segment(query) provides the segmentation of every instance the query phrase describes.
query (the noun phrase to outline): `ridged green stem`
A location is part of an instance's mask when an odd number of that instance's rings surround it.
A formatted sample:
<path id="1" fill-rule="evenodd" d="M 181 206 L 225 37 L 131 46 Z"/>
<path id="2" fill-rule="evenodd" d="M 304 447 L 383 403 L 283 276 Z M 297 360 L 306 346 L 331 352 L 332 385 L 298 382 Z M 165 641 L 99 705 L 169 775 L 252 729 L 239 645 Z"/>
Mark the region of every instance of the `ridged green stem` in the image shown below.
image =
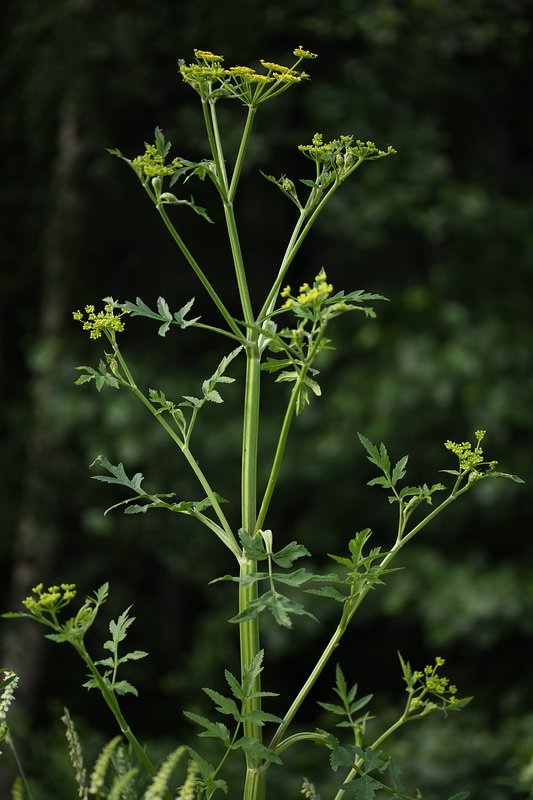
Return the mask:
<path id="1" fill-rule="evenodd" d="M 246 332 L 247 340 L 245 345 L 246 365 L 241 464 L 241 518 L 242 528 L 252 534 L 254 530 L 257 510 L 257 462 L 260 398 L 260 356 L 257 344 L 257 333 L 249 327 Z M 208 112 L 204 103 L 204 118 L 210 146 L 217 173 L 216 184 L 223 203 L 225 218 L 244 322 L 252 324 L 254 317 L 233 206 L 233 201 L 250 135 L 254 114 L 249 110 L 230 187 L 227 177 L 223 150 L 218 128 L 215 102 L 210 102 Z M 239 623 L 241 673 L 243 677 L 260 650 L 259 621 L 255 618 Z M 265 800 L 265 771 L 257 772 L 258 765 L 247 755 L 246 760 L 246 775 L 243 800 Z M 239 583 L 239 612 L 245 611 L 250 603 L 257 598 L 257 582 L 247 588 Z M 258 724 L 246 719 L 243 726 L 245 736 L 262 741 L 262 730 Z M 256 562 L 240 556 L 240 576 L 244 577 L 257 570 Z M 244 714 L 261 708 L 261 698 L 257 697 L 245 702 Z M 260 692 L 260 679 L 257 675 L 252 693 Z"/>
<path id="2" fill-rule="evenodd" d="M 259 422 L 260 390 L 260 360 L 257 344 L 248 345 L 246 352 L 247 358 L 243 430 L 241 488 L 242 518 L 242 528 L 253 534 L 257 510 L 257 457 Z M 244 678 L 244 673 L 250 666 L 260 650 L 259 619 L 258 616 L 240 623 L 241 672 Z M 246 756 L 246 775 L 243 800 L 264 800 L 266 791 L 266 775 L 264 770 L 258 770 L 259 764 Z M 244 611 L 258 595 L 257 581 L 247 588 L 239 582 L 239 611 Z M 262 742 L 262 727 L 253 721 L 244 720 L 244 735 Z M 257 571 L 257 564 L 254 560 L 241 559 L 240 577 Z M 245 703 L 245 713 L 261 709 L 261 697 L 254 697 Z M 253 694 L 261 692 L 260 678 L 258 674 L 252 689 Z"/>
<path id="3" fill-rule="evenodd" d="M 255 117 L 256 107 L 250 105 L 248 112 L 239 148 L 234 167 L 230 186 L 228 192 L 228 199 L 233 202 L 240 177 Z"/>
<path id="4" fill-rule="evenodd" d="M 257 498 L 257 457 L 260 393 L 260 364 L 257 345 L 250 345 L 247 349 L 245 396 L 243 420 L 243 432 L 241 474 L 241 515 L 243 529 L 253 534 L 256 516 Z M 243 670 L 248 667 L 259 651 L 259 626 L 257 617 L 240 624 L 241 654 L 241 666 Z M 257 598 L 257 582 L 247 588 L 239 584 L 239 611 L 244 611 L 251 600 Z M 241 578 L 256 571 L 256 562 L 242 558 L 241 563 Z M 245 724 L 245 735 L 257 736 L 257 726 Z"/>
<path id="5" fill-rule="evenodd" d="M 263 767 L 256 768 L 248 765 L 245 780 L 245 786 L 243 794 L 243 800 L 265 800 L 266 796 L 266 773 Z"/>
<path id="6" fill-rule="evenodd" d="M 248 285 L 235 218 L 233 204 L 228 201 L 224 203 L 224 209 L 225 217 L 235 271 L 243 316 L 245 322 L 254 322 L 254 317 L 250 297 Z"/>

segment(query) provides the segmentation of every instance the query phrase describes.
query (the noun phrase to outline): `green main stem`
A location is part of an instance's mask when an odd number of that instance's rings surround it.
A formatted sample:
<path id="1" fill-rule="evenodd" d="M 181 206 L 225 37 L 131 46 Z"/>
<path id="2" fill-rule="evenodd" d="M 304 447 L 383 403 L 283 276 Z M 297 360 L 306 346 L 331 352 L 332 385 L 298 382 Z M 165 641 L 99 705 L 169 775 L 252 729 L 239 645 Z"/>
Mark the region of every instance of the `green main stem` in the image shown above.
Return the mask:
<path id="1" fill-rule="evenodd" d="M 217 174 L 217 185 L 223 205 L 228 235 L 244 321 L 250 325 L 255 322 L 235 217 L 233 203 L 254 119 L 255 109 L 249 109 L 231 182 L 228 181 L 223 150 L 218 127 L 215 102 L 211 100 L 208 107 L 203 103 L 206 130 Z M 260 390 L 260 356 L 257 340 L 257 333 L 248 326 L 245 341 L 246 367 L 241 466 L 241 527 L 252 535 L 255 529 L 257 513 L 257 472 Z M 242 679 L 260 651 L 259 622 L 257 617 L 239 623 L 241 673 Z M 246 755 L 246 775 L 243 800 L 265 800 L 265 774 L 253 758 Z M 257 598 L 257 582 L 250 586 L 239 585 L 239 612 L 245 611 L 253 600 Z M 262 742 L 261 726 L 250 720 L 243 720 L 243 735 Z M 257 562 L 248 559 L 243 555 L 239 558 L 241 578 L 257 571 Z M 245 714 L 261 708 L 261 698 L 257 696 L 245 702 L 243 710 Z M 260 694 L 260 679 L 257 675 L 251 693 Z"/>
<path id="2" fill-rule="evenodd" d="M 251 341 L 246 350 L 246 375 L 243 432 L 241 486 L 242 527 L 250 533 L 254 532 L 257 510 L 257 460 L 260 395 L 260 359 L 257 344 Z M 240 637 L 241 671 L 242 677 L 260 650 L 259 621 L 258 616 L 240 623 Z M 257 763 L 247 756 L 246 775 L 243 800 L 264 800 L 266 776 Z M 244 611 L 252 600 L 257 599 L 257 582 L 247 588 L 239 583 L 239 612 Z M 262 742 L 262 729 L 258 724 L 249 720 L 244 720 L 244 735 Z M 257 570 L 256 562 L 242 557 L 239 577 L 244 577 Z M 261 697 L 256 697 L 246 702 L 244 713 L 261 709 Z M 252 694 L 261 692 L 260 679 L 258 675 L 252 688 Z"/>

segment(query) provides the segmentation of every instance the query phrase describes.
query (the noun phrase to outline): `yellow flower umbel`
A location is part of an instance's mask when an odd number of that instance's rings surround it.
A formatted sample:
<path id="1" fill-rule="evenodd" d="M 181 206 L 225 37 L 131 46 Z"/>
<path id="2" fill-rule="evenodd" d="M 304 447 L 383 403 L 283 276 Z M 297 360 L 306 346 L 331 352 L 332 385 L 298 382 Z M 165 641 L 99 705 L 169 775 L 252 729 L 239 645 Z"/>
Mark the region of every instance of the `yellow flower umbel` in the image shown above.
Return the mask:
<path id="1" fill-rule="evenodd" d="M 320 273 L 316 276 L 312 287 L 307 283 L 302 284 L 299 289 L 300 293 L 296 296 L 291 296 L 291 287 L 287 286 L 281 291 L 280 296 L 286 299 L 282 306 L 285 309 L 290 309 L 296 302 L 299 306 L 316 307 L 321 305 L 329 296 L 333 290 L 332 284 L 327 283 L 327 277 L 326 272 L 322 269 Z"/>
<path id="2" fill-rule="evenodd" d="M 54 619 L 58 611 L 70 603 L 76 594 L 75 584 L 64 584 L 51 586 L 44 590 L 42 582 L 32 589 L 33 596 L 29 596 L 21 602 L 27 608 L 30 613 L 39 618 L 43 618 L 46 613 Z"/>
<path id="3" fill-rule="evenodd" d="M 317 163 L 319 167 L 326 168 L 337 176 L 338 180 L 344 180 L 353 169 L 365 160 L 375 160 L 396 153 L 395 149 L 390 146 L 385 150 L 381 150 L 371 141 L 364 142 L 358 139 L 354 141 L 353 137 L 344 135 L 325 143 L 322 134 L 316 133 L 313 137 L 311 144 L 298 146 L 299 151 Z"/>
<path id="4" fill-rule="evenodd" d="M 498 461 L 485 462 L 483 456 L 483 450 L 480 444 L 486 433 L 484 430 L 475 430 L 476 442 L 474 448 L 470 442 L 455 443 L 449 440 L 445 442 L 445 447 L 453 452 L 459 458 L 459 470 L 463 475 L 470 472 L 477 476 L 481 474 L 476 468 L 482 464 L 487 464 L 489 472 L 494 470 L 497 465 Z"/>
<path id="5" fill-rule="evenodd" d="M 131 162 L 140 177 L 152 178 L 159 177 L 172 176 L 176 170 L 183 166 L 179 158 L 174 158 L 170 165 L 165 165 L 163 156 L 158 151 L 155 145 L 150 144 L 146 144 L 145 152 L 142 156 L 138 156 Z"/>
<path id="6" fill-rule="evenodd" d="M 293 54 L 300 59 L 314 59 L 318 57 L 316 54 L 304 49 L 301 45 L 293 50 Z"/>
<path id="7" fill-rule="evenodd" d="M 213 53 L 210 51 L 206 51 L 194 48 L 194 54 L 198 61 L 202 61 L 208 64 L 214 63 L 218 63 L 224 61 L 224 57 Z"/>
<path id="8" fill-rule="evenodd" d="M 194 52 L 196 61 L 187 65 L 183 60 L 179 62 L 181 76 L 203 99 L 213 103 L 220 98 L 237 99 L 252 107 L 284 91 L 291 85 L 300 82 L 309 76 L 296 68 L 303 59 L 315 59 L 317 55 L 298 46 L 293 52 L 298 60 L 290 67 L 260 58 L 260 63 L 266 72 L 260 72 L 247 66 L 233 66 L 226 68 L 222 65 L 224 57 L 205 50 L 195 49 Z"/>
<path id="9" fill-rule="evenodd" d="M 412 673 L 416 689 L 409 707 L 410 712 L 423 713 L 429 713 L 438 709 L 445 710 L 451 706 L 464 705 L 465 702 L 456 697 L 457 687 L 449 682 L 449 678 L 438 675 L 438 669 L 445 664 L 445 659 L 441 657 L 436 657 L 434 665 L 427 665 L 423 671 L 416 671 Z M 436 699 L 440 701 L 440 705 L 429 699 L 424 699 L 430 694 Z"/>
<path id="10" fill-rule="evenodd" d="M 101 338 L 102 332 L 109 333 L 122 332 L 124 329 L 124 323 L 121 318 L 124 314 L 131 313 L 127 310 L 123 310 L 116 316 L 114 312 L 115 310 L 112 304 L 106 304 L 103 311 L 96 313 L 93 305 L 85 305 L 85 311 L 88 317 L 85 320 L 82 312 L 78 310 L 72 313 L 74 319 L 83 323 L 83 329 L 90 331 L 90 338 L 94 339 Z"/>
<path id="11" fill-rule="evenodd" d="M 194 54 L 197 62 L 186 66 L 184 62 L 180 62 L 180 72 L 184 81 L 188 83 L 199 92 L 202 84 L 210 84 L 222 80 L 226 71 L 221 65 L 224 60 L 223 56 L 215 54 L 210 51 L 194 49 Z"/>

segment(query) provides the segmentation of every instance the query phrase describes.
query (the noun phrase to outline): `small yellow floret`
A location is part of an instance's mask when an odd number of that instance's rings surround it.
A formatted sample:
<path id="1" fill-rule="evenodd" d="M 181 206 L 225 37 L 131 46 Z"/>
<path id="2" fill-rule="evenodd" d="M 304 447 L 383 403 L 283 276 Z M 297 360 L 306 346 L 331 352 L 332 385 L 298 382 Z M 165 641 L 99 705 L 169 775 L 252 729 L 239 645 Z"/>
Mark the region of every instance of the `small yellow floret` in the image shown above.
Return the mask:
<path id="1" fill-rule="evenodd" d="M 281 82 L 288 83 L 294 83 L 299 82 L 302 80 L 301 76 L 288 72 L 284 73 L 274 72 L 272 77 Z"/>
<path id="2" fill-rule="evenodd" d="M 264 68 L 271 71 L 280 72 L 286 73 L 284 72 L 290 72 L 290 68 L 280 65 L 274 62 L 271 62 L 260 59 L 260 62 Z"/>
<path id="3" fill-rule="evenodd" d="M 197 59 L 201 59 L 205 61 L 216 62 L 220 62 L 224 60 L 224 57 L 219 55 L 214 54 L 210 51 L 194 49 L 194 54 Z"/>
<path id="4" fill-rule="evenodd" d="M 245 76 L 252 74 L 254 74 L 254 70 L 247 66 L 232 66 L 225 70 L 226 74 L 232 75 Z"/>
<path id="5" fill-rule="evenodd" d="M 294 55 L 298 57 L 304 59 L 313 59 L 319 56 L 307 50 L 305 50 L 301 45 L 293 50 Z"/>
<path id="6" fill-rule="evenodd" d="M 254 83 L 264 83 L 264 84 L 273 82 L 274 78 L 268 75 L 264 75 L 257 73 L 253 73 L 246 77 L 248 81 Z"/>

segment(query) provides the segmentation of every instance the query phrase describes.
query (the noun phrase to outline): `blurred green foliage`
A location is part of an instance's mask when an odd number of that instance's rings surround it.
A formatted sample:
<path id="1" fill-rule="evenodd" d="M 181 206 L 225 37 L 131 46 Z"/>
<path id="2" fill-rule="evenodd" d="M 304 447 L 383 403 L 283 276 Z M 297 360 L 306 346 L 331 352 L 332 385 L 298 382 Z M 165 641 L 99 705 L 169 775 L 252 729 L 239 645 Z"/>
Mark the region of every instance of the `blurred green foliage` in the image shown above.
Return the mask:
<path id="1" fill-rule="evenodd" d="M 450 463 L 443 441 L 468 439 L 476 428 L 487 429 L 486 454 L 526 480 L 526 487 L 488 482 L 433 526 L 404 556 L 404 568 L 369 599 L 350 641 L 338 651 L 347 678 L 376 695 L 385 715 L 402 702 L 396 648 L 415 665 L 443 654 L 461 691 L 477 698 L 460 717 L 413 726 L 398 744 L 398 754 L 431 800 L 463 788 L 488 800 L 528 796 L 526 767 L 533 751 L 533 714 L 530 661 L 533 608 L 529 494 L 533 421 L 532 214 L 531 8 L 527 0 L 465 0 L 461 4 L 426 0 L 335 0 L 319 8 L 311 0 L 168 3 L 59 0 L 51 4 L 7 0 L 3 13 L 0 85 L 4 101 L 0 138 L 4 158 L 0 208 L 1 475 L 3 608 L 16 601 L 9 594 L 22 515 L 30 510 L 48 550 L 46 582 L 75 581 L 87 593 L 108 578 L 111 583 L 110 618 L 132 603 L 137 620 L 130 636 L 132 644 L 150 651 L 150 658 L 134 666 L 142 701 L 130 701 L 129 715 L 150 740 L 180 742 L 193 733 L 180 709 L 199 710 L 201 685 L 217 686 L 223 668 L 236 669 L 232 587 L 205 584 L 228 569 L 222 549 L 210 561 L 211 541 L 190 521 L 153 513 L 131 517 L 101 512 L 118 499 L 112 488 L 90 481 L 87 467 L 99 452 L 144 473 L 155 490 L 196 497 L 190 478 L 152 423 L 125 393 L 74 387 L 75 364 L 96 363 L 94 344 L 80 336 L 69 312 L 108 295 L 153 303 L 160 293 L 176 308 L 197 293 L 198 313 L 211 313 L 132 176 L 104 150 L 115 146 L 134 157 L 159 124 L 174 144 L 173 154 L 196 158 L 206 154 L 195 96 L 178 80 L 177 61 L 199 46 L 223 53 L 232 64 L 282 58 L 300 43 L 321 56 L 312 66 L 312 81 L 271 104 L 258 119 L 255 144 L 238 208 L 246 257 L 256 277 L 253 293 L 259 298 L 290 231 L 292 210 L 258 171 L 308 178 L 296 146 L 320 130 L 328 138 L 347 133 L 397 148 L 398 155 L 360 172 L 337 194 L 292 270 L 293 285 L 325 268 L 336 289 L 362 288 L 387 295 L 376 322 L 339 319 L 336 349 L 321 360 L 323 393 L 298 420 L 269 524 L 282 539 L 303 541 L 321 562 L 367 524 L 386 548 L 394 515 L 377 489 L 364 486 L 372 476 L 355 432 L 386 441 L 393 458 L 409 452 L 410 481 L 434 482 Z M 28 767 L 40 784 L 39 800 L 71 798 L 59 719 L 63 703 L 87 722 L 88 743 L 113 735 L 108 717 L 77 689 L 84 679 L 74 658 L 55 646 L 44 651 L 32 703 L 17 722 Z M 130 323 L 122 341 L 146 386 L 156 385 L 170 395 L 193 394 L 221 359 L 210 338 L 183 331 L 161 339 L 145 320 Z M 236 502 L 240 396 L 237 382 L 225 390 L 226 405 L 205 415 L 197 457 L 217 471 L 216 490 Z M 265 631 L 273 692 L 303 677 L 315 643 L 328 632 L 305 620 L 290 639 L 273 626 Z M 217 228 L 183 211 L 187 240 L 214 281 L 227 266 Z M 277 426 L 276 395 L 285 389 L 265 376 L 264 472 Z M 314 700 L 326 699 L 334 676 L 328 671 L 309 702 L 309 717 L 315 719 Z M 61 147 L 78 148 L 71 170 L 61 185 Z M 324 780 L 297 752 L 294 765 L 327 792 Z M 207 186 L 194 187 L 195 199 L 214 215 Z M 38 503 L 27 484 L 33 465 L 41 486 Z M 283 797 L 297 796 L 297 785 L 280 788 Z"/>

